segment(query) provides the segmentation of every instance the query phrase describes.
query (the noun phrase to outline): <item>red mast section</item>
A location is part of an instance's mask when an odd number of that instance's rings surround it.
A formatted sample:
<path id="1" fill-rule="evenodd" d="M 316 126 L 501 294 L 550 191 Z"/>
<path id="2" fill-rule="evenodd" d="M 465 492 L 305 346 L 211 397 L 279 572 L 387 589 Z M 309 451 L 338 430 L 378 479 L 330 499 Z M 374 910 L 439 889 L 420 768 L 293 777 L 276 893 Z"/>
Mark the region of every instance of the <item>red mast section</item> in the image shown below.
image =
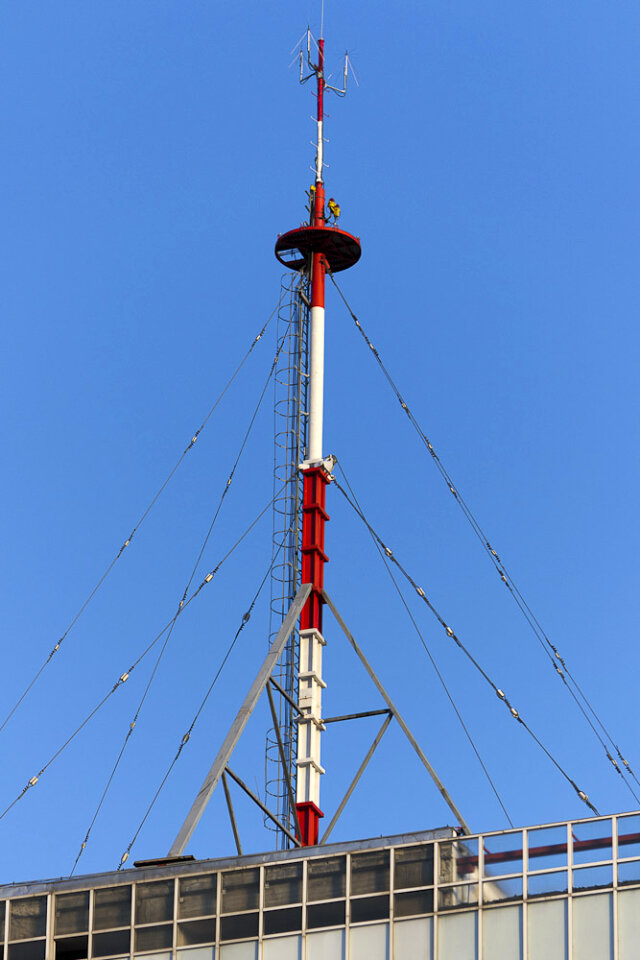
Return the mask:
<path id="1" fill-rule="evenodd" d="M 307 61 L 312 72 L 306 77 L 302 76 L 303 56 L 301 52 L 301 83 L 315 76 L 317 85 L 317 140 L 315 185 L 311 188 L 310 223 L 278 237 L 275 250 L 277 258 L 291 269 L 308 272 L 311 284 L 309 343 L 309 401 L 306 460 L 301 466 L 303 474 L 303 512 L 301 582 L 312 584 L 312 591 L 302 612 L 300 625 L 299 711 L 296 805 L 303 846 L 314 845 L 318 842 L 319 820 L 323 815 L 319 805 L 320 777 L 324 772 L 320 762 L 320 736 L 323 730 L 321 707 L 322 691 L 326 685 L 322 679 L 322 652 L 325 642 L 322 632 L 322 589 L 324 585 L 324 568 L 328 560 L 325 550 L 325 525 L 329 518 L 325 508 L 326 492 L 334 460 L 325 456 L 323 449 L 325 282 L 326 273 L 344 270 L 356 263 L 361 253 L 359 239 L 336 227 L 340 209 L 331 198 L 326 212 L 323 172 L 323 153 L 324 95 L 326 90 L 345 94 L 348 61 L 345 57 L 343 90 L 328 85 L 324 75 L 324 38 L 319 38 L 317 65 L 311 61 L 311 33 L 307 34 Z"/>

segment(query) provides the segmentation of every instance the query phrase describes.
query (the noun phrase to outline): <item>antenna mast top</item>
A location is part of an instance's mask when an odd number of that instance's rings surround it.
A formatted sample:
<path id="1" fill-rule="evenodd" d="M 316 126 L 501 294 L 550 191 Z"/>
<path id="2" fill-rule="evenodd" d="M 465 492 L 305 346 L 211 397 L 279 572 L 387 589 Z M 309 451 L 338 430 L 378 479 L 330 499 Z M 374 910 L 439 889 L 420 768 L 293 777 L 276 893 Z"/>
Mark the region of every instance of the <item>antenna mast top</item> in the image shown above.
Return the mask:
<path id="1" fill-rule="evenodd" d="M 324 166 L 324 91 L 331 91 L 342 97 L 346 95 L 349 58 L 345 52 L 342 88 L 329 84 L 325 78 L 325 42 L 322 36 L 316 41 L 308 28 L 306 42 L 306 57 L 303 48 L 299 52 L 300 70 L 300 83 L 305 85 L 313 76 L 316 81 L 316 136 L 315 181 L 310 190 L 309 224 L 279 236 L 275 248 L 276 257 L 284 265 L 297 272 L 310 267 L 310 260 L 315 253 L 323 256 L 324 268 L 336 273 L 354 265 L 360 259 L 361 251 L 359 239 L 338 228 L 337 221 L 340 214 L 339 206 L 330 198 L 329 203 L 329 212 L 325 213 Z M 313 46 L 317 51 L 317 63 L 312 55 Z M 324 4 L 321 18 L 324 19 Z M 318 274 L 312 270 L 311 275 Z"/>
<path id="2" fill-rule="evenodd" d="M 296 812 L 302 845 L 312 845 L 318 842 L 320 810 L 320 779 L 324 771 L 321 765 L 322 691 L 326 685 L 322 679 L 322 653 L 325 642 L 322 632 L 324 567 L 328 559 L 324 551 L 325 523 L 329 519 L 325 509 L 325 496 L 335 458 L 326 456 L 323 444 L 325 290 L 325 273 L 347 269 L 357 262 L 361 254 L 359 239 L 337 227 L 340 206 L 331 198 L 325 211 L 324 166 L 324 93 L 330 90 L 343 97 L 346 93 L 348 58 L 345 54 L 343 88 L 338 88 L 328 83 L 325 77 L 325 54 L 323 32 L 323 9 L 320 38 L 316 41 L 307 29 L 306 58 L 304 48 L 300 52 L 300 82 L 304 84 L 313 77 L 316 82 L 316 135 L 315 181 L 309 191 L 309 222 L 278 237 L 275 250 L 278 260 L 286 266 L 303 274 L 310 286 L 308 330 L 309 357 L 308 370 L 308 406 L 306 456 L 300 467 L 303 474 L 301 584 L 311 588 L 300 617 L 299 641 L 297 769 L 296 782 Z"/>

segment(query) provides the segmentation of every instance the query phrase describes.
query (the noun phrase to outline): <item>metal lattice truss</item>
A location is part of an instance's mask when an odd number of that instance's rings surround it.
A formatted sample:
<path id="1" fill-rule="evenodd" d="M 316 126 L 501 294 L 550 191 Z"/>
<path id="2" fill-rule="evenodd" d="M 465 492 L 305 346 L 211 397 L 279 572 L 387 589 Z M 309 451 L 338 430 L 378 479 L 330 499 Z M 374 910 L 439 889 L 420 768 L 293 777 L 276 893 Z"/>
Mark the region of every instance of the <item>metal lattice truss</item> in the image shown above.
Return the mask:
<path id="1" fill-rule="evenodd" d="M 231 756 L 260 697 L 266 688 L 278 741 L 282 747 L 272 689 L 289 700 L 288 695 L 271 676 L 294 629 L 312 588 L 310 583 L 301 585 L 261 667 L 221 747 L 169 852 L 168 857 L 181 857 L 218 783 L 222 780 L 238 854 L 242 852 L 228 785 L 227 777 L 233 779 L 279 829 L 297 846 L 301 846 L 299 826 L 296 821 L 296 836 L 278 819 L 229 766 Z M 395 719 L 432 779 L 465 834 L 471 832 L 465 820 L 357 643 L 328 594 L 322 590 L 323 599 L 387 706 L 382 710 L 327 719 L 323 722 L 335 722 L 379 714 L 385 716 L 383 723 L 320 842 L 326 842 L 391 721 Z M 287 790 L 293 795 L 290 769 L 287 766 Z M 292 703 L 293 708 L 302 717 L 297 704 Z"/>

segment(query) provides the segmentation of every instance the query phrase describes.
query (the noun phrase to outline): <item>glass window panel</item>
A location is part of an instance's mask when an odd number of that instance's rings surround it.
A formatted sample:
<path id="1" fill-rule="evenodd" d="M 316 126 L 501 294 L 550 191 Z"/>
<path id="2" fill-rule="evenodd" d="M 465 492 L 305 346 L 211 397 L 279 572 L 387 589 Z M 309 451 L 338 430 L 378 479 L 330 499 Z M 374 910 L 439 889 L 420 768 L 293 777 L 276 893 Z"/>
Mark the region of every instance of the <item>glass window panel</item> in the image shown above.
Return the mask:
<path id="1" fill-rule="evenodd" d="M 612 865 L 605 866 L 580 868 L 573 871 L 573 890 L 586 889 L 593 889 L 603 887 L 612 887 L 613 871 Z"/>
<path id="2" fill-rule="evenodd" d="M 88 956 L 88 935 L 76 936 L 57 939 L 55 945 L 55 954 L 56 960 L 85 960 Z"/>
<path id="3" fill-rule="evenodd" d="M 478 873 L 478 838 L 466 838 L 458 840 L 451 845 L 455 859 L 455 878 L 451 879 L 461 879 L 470 878 L 477 879 Z"/>
<path id="4" fill-rule="evenodd" d="M 433 890 L 421 890 L 404 893 L 395 894 L 394 901 L 394 917 L 403 917 L 433 913 Z"/>
<path id="5" fill-rule="evenodd" d="M 249 939 L 258 935 L 258 929 L 259 917 L 258 913 L 250 913 L 242 915 L 222 917 L 220 923 L 220 939 L 224 940 Z"/>
<path id="6" fill-rule="evenodd" d="M 6 901 L 0 899 L 0 943 L 4 943 L 5 933 L 5 921 Z"/>
<path id="7" fill-rule="evenodd" d="M 308 863 L 307 897 L 308 901 L 315 901 L 343 897 L 345 897 L 346 858 L 342 857 L 311 859 Z"/>
<path id="8" fill-rule="evenodd" d="M 265 868 L 264 889 L 264 903 L 266 907 L 298 903 L 302 901 L 302 862 L 296 863 L 285 863 Z"/>
<path id="9" fill-rule="evenodd" d="M 640 860 L 618 863 L 618 880 L 619 884 L 627 884 L 636 883 L 640 884 Z"/>
<path id="10" fill-rule="evenodd" d="M 434 844 L 429 844 L 395 850 L 394 883 L 396 889 L 426 886 L 433 884 Z"/>
<path id="11" fill-rule="evenodd" d="M 135 924 L 157 923 L 173 919 L 174 901 L 174 884 L 173 880 L 137 884 L 135 890 Z"/>
<path id="12" fill-rule="evenodd" d="M 478 860 L 478 838 L 465 838 L 465 841 L 457 840 L 439 843 L 439 857 L 440 861 L 439 878 L 440 883 L 452 882 L 458 879 L 463 879 L 468 876 L 477 876 Z"/>
<path id="13" fill-rule="evenodd" d="M 11 944 L 8 953 L 9 960 L 44 960 L 46 944 L 45 939 L 35 941 Z"/>
<path id="14" fill-rule="evenodd" d="M 456 909 L 466 907 L 473 905 L 478 903 L 478 884 L 458 884 L 458 885 L 447 887 L 440 887 L 438 895 L 438 904 L 440 910 Z"/>
<path id="15" fill-rule="evenodd" d="M 556 867 L 567 866 L 567 826 L 565 826 L 528 830 L 528 870 L 546 870 Z"/>
<path id="16" fill-rule="evenodd" d="M 332 926 L 344 925 L 345 921 L 345 901 L 336 901 L 326 903 L 310 905 L 307 909 L 307 928 L 318 928 Z"/>
<path id="17" fill-rule="evenodd" d="M 640 857 L 640 815 L 634 815 L 630 816 L 617 818 L 618 836 L 618 858 L 635 857 Z"/>
<path id="18" fill-rule="evenodd" d="M 456 860 L 456 846 L 455 842 L 439 843 L 439 883 L 446 883 L 457 879 Z"/>
<path id="19" fill-rule="evenodd" d="M 105 933 L 94 934 L 92 938 L 92 952 L 94 957 L 100 957 L 113 956 L 127 954 L 130 952 L 130 930 L 122 930 Z"/>
<path id="20" fill-rule="evenodd" d="M 10 916 L 9 939 L 16 940 L 40 937 L 46 935 L 46 921 L 47 897 L 33 897 L 20 900 L 12 901 L 10 905 Z"/>
<path id="21" fill-rule="evenodd" d="M 179 882 L 179 891 L 178 914 L 179 918 L 185 918 L 212 915 L 216 913 L 216 874 L 204 876 L 182 878 Z"/>
<path id="22" fill-rule="evenodd" d="M 389 896 L 378 896 L 376 897 L 368 897 L 356 899 L 350 901 L 351 922 L 355 923 L 371 921 L 381 919 L 387 919 L 389 916 Z"/>
<path id="23" fill-rule="evenodd" d="M 116 887 L 100 888 L 94 890 L 94 905 L 93 928 L 98 931 L 116 927 L 128 926 L 131 921 L 131 887 L 126 885 Z M 124 952 L 128 952 L 128 946 Z"/>
<path id="24" fill-rule="evenodd" d="M 553 893 L 567 892 L 567 871 L 559 871 L 552 873 L 533 874 L 528 876 L 528 897 L 530 898 Z"/>
<path id="25" fill-rule="evenodd" d="M 259 869 L 249 869 L 230 872 L 222 875 L 222 911 L 226 913 L 247 910 L 257 909 L 259 902 Z"/>
<path id="26" fill-rule="evenodd" d="M 215 919 L 202 920 L 178 924 L 178 946 L 184 946 L 204 943 L 215 942 L 216 936 L 216 923 Z"/>
<path id="27" fill-rule="evenodd" d="M 265 911 L 263 915 L 263 931 L 265 935 L 283 933 L 300 930 L 302 926 L 302 907 L 293 907 L 285 909 Z"/>
<path id="28" fill-rule="evenodd" d="M 55 901 L 55 935 L 84 932 L 88 930 L 89 916 L 89 891 L 56 896 Z"/>
<path id="29" fill-rule="evenodd" d="M 389 890 L 389 867 L 390 855 L 388 850 L 381 850 L 351 856 L 351 891 L 352 895 L 372 893 Z"/>
<path id="30" fill-rule="evenodd" d="M 173 924 L 165 924 L 163 925 L 140 928 L 135 930 L 135 952 L 155 950 L 160 950 L 171 948 L 173 939 Z"/>
<path id="31" fill-rule="evenodd" d="M 523 836 L 521 832 L 484 837 L 484 877 L 491 877 L 522 873 L 523 869 Z"/>
<path id="32" fill-rule="evenodd" d="M 599 820 L 572 824 L 571 829 L 574 865 L 579 864 L 590 863 L 612 859 L 612 820 Z"/>
<path id="33" fill-rule="evenodd" d="M 485 881 L 483 885 L 483 902 L 488 903 L 516 899 L 522 899 L 523 893 L 523 884 L 522 877 Z"/>

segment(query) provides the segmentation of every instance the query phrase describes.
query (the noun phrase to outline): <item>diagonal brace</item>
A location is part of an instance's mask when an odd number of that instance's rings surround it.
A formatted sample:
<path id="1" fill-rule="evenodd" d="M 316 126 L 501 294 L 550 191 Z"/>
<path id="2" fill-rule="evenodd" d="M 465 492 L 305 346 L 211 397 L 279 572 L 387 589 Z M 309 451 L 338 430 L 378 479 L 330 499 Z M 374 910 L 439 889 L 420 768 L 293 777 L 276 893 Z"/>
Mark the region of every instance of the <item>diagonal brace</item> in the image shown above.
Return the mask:
<path id="1" fill-rule="evenodd" d="M 323 717 L 322 722 L 324 724 L 340 722 L 383 715 L 388 715 L 392 712 L 388 709 L 381 709 L 379 710 L 374 710 L 327 718 Z"/>
<path id="2" fill-rule="evenodd" d="M 170 857 L 181 855 L 190 839 L 225 769 L 233 751 L 278 661 L 311 591 L 311 584 L 303 584 L 299 588 L 266 658 L 261 667 L 221 747 L 169 852 Z"/>
<path id="3" fill-rule="evenodd" d="M 296 835 L 299 841 L 302 836 L 300 826 L 289 768 L 287 764 L 279 723 L 271 689 L 268 683 L 266 688 L 271 712 L 273 725 L 278 747 L 280 760 L 288 793 L 290 808 L 295 820 L 295 829 Z"/>
<path id="4" fill-rule="evenodd" d="M 347 791 L 337 810 L 327 828 L 320 842 L 321 844 L 325 843 L 342 813 L 352 794 L 389 725 L 393 717 L 392 711 L 383 711 L 387 714 L 383 723 Z"/>
<path id="5" fill-rule="evenodd" d="M 247 785 L 242 779 L 227 766 L 225 771 L 241 788 L 254 802 L 271 821 L 297 846 L 301 846 L 300 842 L 277 818 Z"/>
<path id="6" fill-rule="evenodd" d="M 222 781 L 230 820 L 238 855 L 242 857 L 242 849 L 231 797 L 227 780 L 226 774 L 223 770 L 222 777 Z"/>
<path id="7" fill-rule="evenodd" d="M 336 620 L 345 634 L 350 644 L 384 700 L 420 759 L 432 778 L 443 798 L 465 834 L 470 835 L 471 831 L 438 775 L 430 763 L 389 696 L 361 649 L 352 635 L 327 592 L 323 589 L 321 593 L 324 601 L 330 608 Z"/>
<path id="8" fill-rule="evenodd" d="M 300 711 L 298 703 L 293 699 L 273 677 L 270 677 L 269 684 L 274 687 L 287 702 L 288 702 L 295 712 L 298 717 L 303 715 Z"/>

